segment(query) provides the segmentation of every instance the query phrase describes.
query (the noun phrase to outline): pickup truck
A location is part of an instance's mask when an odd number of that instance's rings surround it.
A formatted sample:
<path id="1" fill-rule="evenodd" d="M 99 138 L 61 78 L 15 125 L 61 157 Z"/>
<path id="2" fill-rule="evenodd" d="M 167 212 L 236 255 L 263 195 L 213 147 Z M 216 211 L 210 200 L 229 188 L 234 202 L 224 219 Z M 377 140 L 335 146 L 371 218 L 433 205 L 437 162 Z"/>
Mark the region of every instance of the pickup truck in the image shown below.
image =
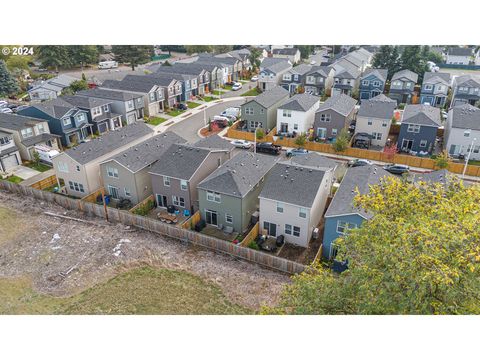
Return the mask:
<path id="1" fill-rule="evenodd" d="M 264 142 L 266 143 L 257 143 L 256 146 L 256 151 L 260 153 L 265 153 L 275 155 L 279 155 L 282 149 L 281 146 L 277 145 L 274 144 L 269 142 Z"/>

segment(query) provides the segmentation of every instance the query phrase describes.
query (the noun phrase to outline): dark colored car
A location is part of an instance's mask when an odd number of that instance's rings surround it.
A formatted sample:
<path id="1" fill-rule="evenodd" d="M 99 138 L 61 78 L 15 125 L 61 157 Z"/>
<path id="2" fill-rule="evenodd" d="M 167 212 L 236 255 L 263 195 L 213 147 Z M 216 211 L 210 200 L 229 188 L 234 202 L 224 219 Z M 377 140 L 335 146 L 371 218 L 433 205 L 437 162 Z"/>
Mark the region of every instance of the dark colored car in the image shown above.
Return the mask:
<path id="1" fill-rule="evenodd" d="M 227 82 L 224 84 L 228 86 L 232 86 L 236 83 L 233 81 L 229 81 L 231 82 Z"/>
<path id="2" fill-rule="evenodd" d="M 260 153 L 263 153 L 275 155 L 279 155 L 281 151 L 281 146 L 268 142 L 264 143 L 257 143 L 256 146 L 256 151 Z"/>
<path id="3" fill-rule="evenodd" d="M 374 164 L 370 161 L 365 159 L 356 159 L 348 162 L 348 166 L 351 167 L 356 167 L 370 165 Z"/>
<path id="4" fill-rule="evenodd" d="M 187 110 L 188 108 L 189 107 L 185 104 L 183 103 L 179 103 L 177 104 L 176 105 L 177 109 L 182 110 Z"/>
<path id="5" fill-rule="evenodd" d="M 404 165 L 391 164 L 383 167 L 384 169 L 385 170 L 393 174 L 397 175 L 401 175 L 410 171 L 410 169 L 408 166 Z"/>
<path id="6" fill-rule="evenodd" d="M 371 139 L 372 139 L 371 135 L 370 135 L 366 133 L 357 133 L 354 138 L 353 143 L 353 147 L 362 148 L 368 149 L 371 145 Z"/>

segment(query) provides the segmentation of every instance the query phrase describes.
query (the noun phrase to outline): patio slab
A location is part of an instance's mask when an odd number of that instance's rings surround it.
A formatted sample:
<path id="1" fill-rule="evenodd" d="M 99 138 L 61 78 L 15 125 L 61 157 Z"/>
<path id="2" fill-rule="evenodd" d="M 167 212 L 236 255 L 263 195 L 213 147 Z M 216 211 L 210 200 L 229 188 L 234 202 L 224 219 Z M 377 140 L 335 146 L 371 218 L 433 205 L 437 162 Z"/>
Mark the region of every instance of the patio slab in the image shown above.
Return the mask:
<path id="1" fill-rule="evenodd" d="M 222 230 L 221 230 L 214 226 L 208 225 L 200 232 L 203 234 L 215 237 L 224 240 L 228 241 L 232 241 L 238 236 L 238 232 L 234 232 L 231 234 L 227 234 Z"/>
<path id="2" fill-rule="evenodd" d="M 23 179 L 24 180 L 31 178 L 39 174 L 41 174 L 42 173 L 38 171 L 28 167 L 21 165 L 17 167 L 13 173 L 14 175 Z"/>

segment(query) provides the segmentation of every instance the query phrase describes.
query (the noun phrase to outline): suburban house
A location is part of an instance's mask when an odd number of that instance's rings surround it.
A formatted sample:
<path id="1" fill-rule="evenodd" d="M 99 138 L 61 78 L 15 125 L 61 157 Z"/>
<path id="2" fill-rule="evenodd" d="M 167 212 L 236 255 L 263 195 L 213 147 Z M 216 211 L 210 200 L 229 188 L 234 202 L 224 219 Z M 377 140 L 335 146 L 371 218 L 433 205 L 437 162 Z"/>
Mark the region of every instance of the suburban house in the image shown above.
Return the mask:
<path id="1" fill-rule="evenodd" d="M 423 83 L 421 88 L 420 103 L 423 104 L 429 104 L 433 106 L 439 107 L 443 107 L 445 105 L 450 87 L 451 78 L 449 73 L 433 72 L 425 72 L 423 79 Z"/>
<path id="2" fill-rule="evenodd" d="M 345 59 L 341 59 L 333 64 L 332 65 L 335 71 L 333 84 L 332 91 L 332 96 L 343 94 L 351 96 L 355 92 L 358 90 L 361 73 L 361 70 L 355 65 Z"/>
<path id="3" fill-rule="evenodd" d="M 34 156 L 35 146 L 45 146 L 59 151 L 58 135 L 51 134 L 49 128 L 47 121 L 26 117 L 27 116 L 0 113 L 0 132 L 10 134 L 12 139 L 20 154 L 19 160 L 21 164 L 20 158 L 26 161 L 34 160 Z M 9 145 L 5 140 L 3 145 Z M 10 162 L 14 162 L 12 158 Z"/>
<path id="4" fill-rule="evenodd" d="M 169 131 L 164 133 L 151 137 L 144 141 L 135 145 L 100 163 L 100 174 L 106 194 L 110 195 L 112 201 L 117 201 L 121 199 L 129 199 L 134 206 L 153 194 L 151 177 L 149 173 L 153 164 L 157 162 L 167 151 L 173 144 L 184 143 L 187 141 L 173 132 Z"/>
<path id="5" fill-rule="evenodd" d="M 283 75 L 292 68 L 292 64 L 288 60 L 282 59 L 277 59 L 281 61 L 277 61 L 267 67 L 260 68 L 260 72 L 258 76 L 258 84 L 259 88 L 263 91 L 267 91 L 277 86 L 281 83 L 283 79 Z"/>
<path id="6" fill-rule="evenodd" d="M 15 144 L 12 133 L 0 130 L 0 174 L 4 174 L 9 172 L 13 170 L 22 163 L 21 160 L 20 154 L 16 145 Z"/>
<path id="7" fill-rule="evenodd" d="M 297 48 L 283 48 L 281 49 L 273 49 L 272 52 L 272 57 L 286 59 L 290 61 L 290 63 L 295 64 L 299 63 L 301 59 L 301 54 L 299 49 Z"/>
<path id="8" fill-rule="evenodd" d="M 243 71 L 250 70 L 251 70 L 252 66 L 250 62 L 250 58 L 251 52 L 248 48 L 244 48 L 237 50 L 233 50 L 225 54 L 221 54 L 216 56 L 219 57 L 224 57 L 229 56 L 241 61 L 242 65 Z"/>
<path id="9" fill-rule="evenodd" d="M 196 212 L 199 208 L 198 200 L 197 185 L 222 164 L 229 159 L 230 152 L 227 150 L 211 150 L 203 148 L 198 148 L 187 145 L 176 144 L 170 147 L 163 155 L 158 162 L 153 165 L 149 171 L 151 178 L 153 192 L 155 196 L 157 207 L 166 208 L 173 205 L 180 211 L 187 210 L 191 213 Z"/>
<path id="10" fill-rule="evenodd" d="M 158 86 L 157 82 L 153 79 L 145 77 L 143 79 L 128 77 L 128 75 L 122 80 L 105 80 L 99 88 L 124 92 L 126 91 L 143 96 L 145 115 L 149 117 L 156 116 L 164 112 L 164 102 L 165 98 L 164 89 Z"/>
<path id="11" fill-rule="evenodd" d="M 336 251 L 334 243 L 336 239 L 346 234 L 348 230 L 354 229 L 360 227 L 364 220 L 370 220 L 372 216 L 361 208 L 355 207 L 353 202 L 357 192 L 363 195 L 368 193 L 371 185 L 379 184 L 382 179 L 391 175 L 381 167 L 376 165 L 365 165 L 367 166 L 353 167 L 348 169 L 325 214 L 325 220 L 322 249 L 324 258 L 331 259 L 335 257 Z"/>
<path id="12" fill-rule="evenodd" d="M 277 133 L 283 135 L 294 135 L 307 133 L 313 126 L 316 111 L 319 107 L 320 104 L 318 96 L 302 93 L 304 94 L 297 94 L 286 100 L 283 104 L 278 107 L 277 114 L 277 124 L 276 122 Z"/>
<path id="13" fill-rule="evenodd" d="M 154 74 L 144 75 L 152 79 L 156 82 L 158 86 L 164 89 L 165 101 L 165 106 L 169 108 L 175 107 L 175 105 L 181 102 L 183 92 L 182 85 L 183 81 L 175 79 L 174 77 L 169 74 L 159 74 L 161 75 Z M 138 76 L 136 75 L 128 75 L 131 76 Z"/>
<path id="14" fill-rule="evenodd" d="M 411 103 L 412 98 L 414 94 L 415 85 L 416 85 L 418 78 L 417 74 L 407 69 L 408 70 L 402 70 L 394 74 L 391 80 L 390 88 L 389 93 L 389 97 L 397 101 L 398 104 L 402 103 L 407 104 Z"/>
<path id="15" fill-rule="evenodd" d="M 174 93 L 169 95 L 171 98 L 173 94 L 174 102 L 178 103 L 182 101 L 188 101 L 193 99 L 198 93 L 198 77 L 194 75 L 188 74 L 161 73 L 156 73 L 154 76 L 157 78 L 162 77 L 166 80 L 163 81 L 173 80 L 177 80 L 179 84 L 175 84 L 174 90 L 170 90 Z"/>
<path id="16" fill-rule="evenodd" d="M 255 154 L 251 152 L 240 152 L 222 165 L 197 185 L 199 203 L 199 207 L 202 219 L 209 225 L 223 228 L 228 227 L 233 228 L 233 231 L 242 233 L 247 230 L 252 221 L 252 216 L 257 213 L 259 204 L 258 197 L 263 187 L 267 175 L 275 164 L 276 159 L 268 155 L 259 154 Z"/>
<path id="17" fill-rule="evenodd" d="M 60 154 L 53 158 L 53 165 L 57 179 L 59 188 L 67 194 L 76 197 L 83 197 L 97 190 L 102 186 L 100 174 L 100 164 L 127 149 L 153 136 L 154 131 L 143 122 L 138 122 L 114 131 L 108 132 L 100 137 L 81 144 Z"/>
<path id="18" fill-rule="evenodd" d="M 310 71 L 305 74 L 305 92 L 310 94 L 319 96 L 321 95 L 325 95 L 327 91 L 330 91 L 333 85 L 334 77 L 335 72 L 333 68 L 329 66 L 312 66 Z"/>
<path id="19" fill-rule="evenodd" d="M 111 101 L 106 99 L 99 99 L 73 95 L 75 96 L 63 96 L 62 99 L 67 102 L 80 109 L 86 111 L 89 123 L 93 125 L 92 129 L 95 134 L 102 134 L 108 131 L 117 129 L 122 127 L 121 115 L 112 112 L 110 107 Z"/>
<path id="20" fill-rule="evenodd" d="M 48 80 L 42 80 L 35 82 L 32 86 L 28 91 L 29 97 L 31 101 L 42 101 L 54 99 L 61 95 L 62 91 L 66 88 L 70 86 L 71 83 L 79 79 L 66 75 L 62 74 L 58 76 Z"/>
<path id="21" fill-rule="evenodd" d="M 292 94 L 299 92 L 300 89 L 304 88 L 305 84 L 305 77 L 307 73 L 311 71 L 312 66 L 307 64 L 302 64 L 295 66 L 283 74 L 283 76 L 280 85 L 290 92 Z"/>
<path id="22" fill-rule="evenodd" d="M 300 166 L 320 170 L 326 172 L 332 171 L 333 173 L 332 184 L 335 179 L 342 176 L 342 166 L 338 166 L 339 164 L 335 161 L 331 159 L 321 155 L 316 152 L 310 152 L 300 156 L 294 156 L 289 158 L 287 162 L 293 166 Z"/>
<path id="23" fill-rule="evenodd" d="M 472 59 L 473 54 L 473 50 L 471 48 L 461 47 L 451 47 L 447 49 L 446 58 L 446 64 L 463 65 L 469 65 Z"/>
<path id="24" fill-rule="evenodd" d="M 383 94 L 381 94 L 368 100 L 364 100 L 361 104 L 357 114 L 355 132 L 355 134 L 364 133 L 371 135 L 371 141 L 372 145 L 377 146 L 384 147 L 387 141 L 394 112 L 397 104 L 396 101 L 389 98 Z"/>
<path id="25" fill-rule="evenodd" d="M 166 73 L 169 74 L 179 74 L 194 75 L 197 79 L 197 93 L 193 92 L 192 93 L 193 96 L 202 96 L 210 92 L 211 88 L 211 76 L 210 71 L 206 70 L 204 65 L 200 63 L 193 62 L 189 63 L 183 63 L 177 62 L 170 66 L 159 66 L 156 70 L 156 74 Z"/>
<path id="26" fill-rule="evenodd" d="M 416 105 L 407 105 L 404 110 L 402 116 L 400 131 L 398 138 L 397 146 L 400 151 L 407 152 L 411 151 L 416 152 L 420 152 L 424 154 L 431 154 L 435 147 L 438 128 L 442 125 L 441 122 L 440 109 L 429 105 L 418 104 Z"/>
<path id="27" fill-rule="evenodd" d="M 85 90 L 77 92 L 76 96 L 82 96 L 97 99 L 102 99 L 110 101 L 110 106 L 111 112 L 120 114 L 121 118 L 123 124 L 132 124 L 139 120 L 143 119 L 144 113 L 144 100 L 142 95 L 129 92 L 116 91 L 105 89 L 96 88 L 94 89 Z"/>
<path id="28" fill-rule="evenodd" d="M 335 138 L 342 129 L 348 127 L 355 115 L 355 106 L 358 101 L 349 96 L 344 94 L 339 94 L 329 98 L 322 104 L 319 107 L 315 114 L 314 127 L 314 133 L 317 138 L 322 139 L 328 139 Z"/>
<path id="29" fill-rule="evenodd" d="M 455 106 L 467 103 L 473 105 L 475 105 L 480 99 L 480 76 L 468 74 L 460 76 L 454 78 L 452 101 L 451 106 Z"/>
<path id="30" fill-rule="evenodd" d="M 239 80 L 242 75 L 243 67 L 243 62 L 237 58 L 228 56 L 226 57 L 222 54 L 212 56 L 212 54 L 204 53 L 199 55 L 196 63 L 200 65 L 207 64 L 218 66 L 216 67 L 226 69 L 227 77 L 223 79 L 224 83 Z"/>
<path id="31" fill-rule="evenodd" d="M 307 247 L 312 236 L 314 230 L 319 224 L 325 209 L 333 178 L 333 169 L 327 172 L 311 167 L 306 167 L 298 165 L 292 165 L 288 162 L 281 162 L 274 166 L 267 177 L 259 197 L 260 203 L 260 226 L 271 236 L 275 237 L 283 235 L 286 242 L 303 247 Z"/>
<path id="32" fill-rule="evenodd" d="M 222 150 L 228 153 L 229 160 L 233 155 L 235 149 L 235 145 L 231 144 L 231 142 L 223 138 L 216 134 L 200 139 L 191 146 L 198 148 L 208 149 L 212 151 L 215 150 Z"/>
<path id="33" fill-rule="evenodd" d="M 36 104 L 24 109 L 18 111 L 18 114 L 38 119 L 47 121 L 51 133 L 59 136 L 63 146 L 70 147 L 88 139 L 93 133 L 92 129 L 93 125 L 88 122 L 88 112 L 79 108 L 60 98 L 57 98 L 52 100 Z"/>
<path id="34" fill-rule="evenodd" d="M 388 71 L 387 69 L 376 69 L 370 68 L 365 71 L 363 75 L 360 79 L 359 92 L 359 96 L 360 102 L 373 98 L 383 93 L 387 79 Z"/>
<path id="35" fill-rule="evenodd" d="M 445 125 L 444 144 L 445 148 L 451 156 L 466 155 L 472 150 L 470 158 L 474 160 L 480 160 L 480 109 L 469 104 L 463 104 L 451 108 L 448 113 L 446 127 Z M 473 149 L 471 148 L 473 142 Z"/>
<path id="36" fill-rule="evenodd" d="M 259 127 L 264 129 L 267 133 L 276 126 L 277 109 L 285 100 L 289 98 L 289 92 L 280 86 L 277 86 L 258 95 L 253 99 L 241 105 L 241 109 L 242 119 L 245 123 L 248 131 L 253 132 Z"/>

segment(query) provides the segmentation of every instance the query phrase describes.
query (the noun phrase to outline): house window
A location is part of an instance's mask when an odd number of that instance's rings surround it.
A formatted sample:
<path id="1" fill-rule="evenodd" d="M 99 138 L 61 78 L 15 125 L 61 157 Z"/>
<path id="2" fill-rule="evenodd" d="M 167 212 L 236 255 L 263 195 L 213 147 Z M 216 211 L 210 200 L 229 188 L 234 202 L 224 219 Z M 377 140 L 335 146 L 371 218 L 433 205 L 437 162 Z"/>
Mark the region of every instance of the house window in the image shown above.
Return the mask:
<path id="1" fill-rule="evenodd" d="M 293 236 L 298 237 L 300 236 L 300 227 L 297 226 L 293 226 Z"/>
<path id="2" fill-rule="evenodd" d="M 103 106 L 103 110 L 104 112 L 108 112 L 109 111 L 109 107 L 108 104 L 107 104 Z"/>
<path id="3" fill-rule="evenodd" d="M 250 127 L 253 129 L 258 127 L 262 128 L 262 123 L 260 122 L 254 121 L 250 121 Z"/>
<path id="4" fill-rule="evenodd" d="M 420 125 L 414 124 L 408 124 L 407 132 L 415 133 L 419 133 L 420 131 Z"/>
<path id="5" fill-rule="evenodd" d="M 84 189 L 83 184 L 82 184 L 75 182 L 69 181 L 69 187 L 71 190 L 84 193 L 85 192 Z"/>
<path id="6" fill-rule="evenodd" d="M 292 114 L 291 110 L 283 110 L 283 117 L 291 117 L 292 115 Z"/>
<path id="7" fill-rule="evenodd" d="M 117 178 L 119 177 L 118 173 L 118 169 L 117 168 L 107 167 L 107 175 L 108 177 Z"/>
<path id="8" fill-rule="evenodd" d="M 433 88 L 433 86 L 429 84 L 426 84 L 425 86 L 425 90 L 432 90 Z"/>
<path id="9" fill-rule="evenodd" d="M 305 208 L 299 208 L 299 217 L 304 218 L 306 218 L 307 212 Z"/>
<path id="10" fill-rule="evenodd" d="M 405 85 L 406 87 L 410 87 L 411 83 L 410 82 L 406 82 Z"/>
<path id="11" fill-rule="evenodd" d="M 379 87 L 380 86 L 380 82 L 378 81 L 374 81 L 373 84 L 374 87 Z"/>
<path id="12" fill-rule="evenodd" d="M 108 192 L 112 198 L 118 200 L 120 198 L 119 189 L 116 187 L 109 185 L 106 187 L 108 188 Z"/>
<path id="13" fill-rule="evenodd" d="M 294 130 L 298 130 L 298 124 L 294 124 Z"/>
<path id="14" fill-rule="evenodd" d="M 425 147 L 427 146 L 427 140 L 422 140 L 421 139 L 420 144 L 419 146 L 424 148 Z"/>
<path id="15" fill-rule="evenodd" d="M 382 136 L 382 134 L 381 133 L 373 132 L 372 135 L 374 140 L 381 140 Z"/>
<path id="16" fill-rule="evenodd" d="M 335 128 L 333 129 L 332 130 L 332 135 L 336 136 L 338 132 L 339 131 Z"/>
<path id="17" fill-rule="evenodd" d="M 102 113 L 101 107 L 95 107 L 97 108 L 93 108 L 92 111 L 92 116 L 95 117 L 101 115 Z"/>
<path id="18" fill-rule="evenodd" d="M 370 127 L 373 123 L 374 122 L 370 119 L 369 118 L 367 123 Z"/>
<path id="19" fill-rule="evenodd" d="M 292 80 L 291 79 L 291 75 L 289 74 L 284 74 L 283 76 L 283 80 L 288 81 Z"/>
<path id="20" fill-rule="evenodd" d="M 80 172 L 80 166 L 78 165 L 76 165 L 76 171 L 79 172 Z"/>
<path id="21" fill-rule="evenodd" d="M 321 114 L 320 120 L 323 122 L 330 122 L 331 118 L 331 115 L 329 114 Z"/>
<path id="22" fill-rule="evenodd" d="M 185 201 L 183 197 L 179 197 L 174 195 L 172 197 L 172 201 L 175 206 L 178 206 L 184 208 L 185 206 Z"/>
<path id="23" fill-rule="evenodd" d="M 367 80 L 363 80 L 362 83 L 363 86 L 368 86 L 369 85 L 369 81 Z"/>
<path id="24" fill-rule="evenodd" d="M 388 122 L 387 121 L 383 121 L 382 123 L 382 127 L 387 127 L 388 126 Z"/>
<path id="25" fill-rule="evenodd" d="M 401 86 L 401 82 L 399 81 L 394 81 L 393 84 L 395 86 Z"/>
<path id="26" fill-rule="evenodd" d="M 38 124 L 37 127 L 38 133 L 41 134 L 45 133 L 46 132 L 44 124 Z"/>
<path id="27" fill-rule="evenodd" d="M 149 94 L 149 97 L 150 101 L 155 101 L 155 93 L 153 92 Z"/>
<path id="28" fill-rule="evenodd" d="M 211 191 L 207 191 L 207 199 L 208 201 L 220 203 L 221 201 L 221 195 L 219 193 Z"/>
<path id="29" fill-rule="evenodd" d="M 248 115 L 254 115 L 254 109 L 250 107 L 246 108 L 245 109 L 245 114 Z"/>
<path id="30" fill-rule="evenodd" d="M 78 122 L 81 122 L 87 119 L 84 117 L 87 116 L 83 113 L 79 113 L 76 117 L 76 118 Z"/>
<path id="31" fill-rule="evenodd" d="M 470 130 L 465 130 L 464 133 L 464 137 L 470 137 Z"/>
<path id="32" fill-rule="evenodd" d="M 293 234 L 292 233 L 292 226 L 288 224 L 285 224 L 285 233 L 289 235 Z"/>
<path id="33" fill-rule="evenodd" d="M 25 128 L 27 129 L 22 129 L 21 132 L 23 138 L 28 138 L 33 136 L 33 132 L 32 128 Z"/>
<path id="34" fill-rule="evenodd" d="M 64 118 L 62 119 L 63 125 L 63 126 L 67 126 L 71 125 L 71 121 L 70 118 Z"/>
<path id="35" fill-rule="evenodd" d="M 164 176 L 163 179 L 164 186 L 165 186 L 169 187 L 171 183 L 171 181 L 169 177 Z"/>
<path id="36" fill-rule="evenodd" d="M 279 213 L 283 213 L 283 204 L 279 202 L 277 202 L 276 205 L 276 211 Z"/>
<path id="37" fill-rule="evenodd" d="M 182 190 L 186 191 L 187 189 L 187 181 L 185 180 L 181 180 L 180 185 L 181 183 L 181 190 Z"/>
<path id="38" fill-rule="evenodd" d="M 68 164 L 60 161 L 59 163 L 58 161 L 58 170 L 61 172 L 67 173 L 69 172 L 68 168 Z"/>
<path id="39" fill-rule="evenodd" d="M 233 222 L 233 216 L 230 214 L 225 214 L 225 219 L 226 223 L 232 224 Z"/>
<path id="40" fill-rule="evenodd" d="M 353 229 L 357 227 L 357 225 L 353 223 L 349 223 L 344 221 L 339 221 L 341 220 L 337 221 L 337 230 L 336 228 L 337 233 L 341 234 L 345 234 L 348 229 Z"/>
<path id="41" fill-rule="evenodd" d="M 126 197 L 131 197 L 131 192 L 129 188 L 124 188 L 124 192 Z"/>

